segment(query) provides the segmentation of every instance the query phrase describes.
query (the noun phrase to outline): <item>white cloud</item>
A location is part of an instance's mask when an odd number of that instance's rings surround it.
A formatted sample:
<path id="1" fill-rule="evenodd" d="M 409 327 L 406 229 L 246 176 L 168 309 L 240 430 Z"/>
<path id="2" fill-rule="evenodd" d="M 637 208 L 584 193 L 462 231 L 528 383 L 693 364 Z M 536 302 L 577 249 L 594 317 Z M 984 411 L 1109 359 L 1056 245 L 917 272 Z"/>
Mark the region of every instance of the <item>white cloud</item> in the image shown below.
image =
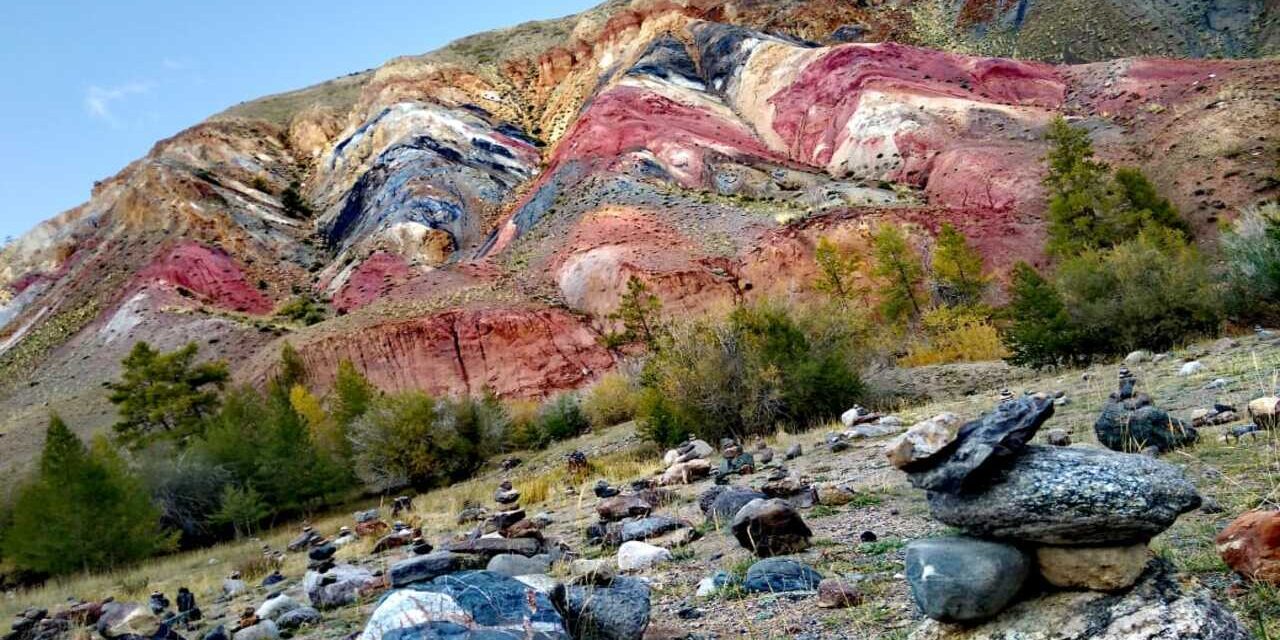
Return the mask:
<path id="1" fill-rule="evenodd" d="M 191 64 L 186 59 L 180 58 L 174 58 L 164 57 L 161 62 L 162 67 L 168 70 L 174 71 L 181 70 L 188 68 Z"/>
<path id="2" fill-rule="evenodd" d="M 134 82 L 110 87 L 90 86 L 85 97 L 85 106 L 90 116 L 103 121 L 112 126 L 120 126 L 120 122 L 113 112 L 113 105 L 120 102 L 133 95 L 147 94 L 152 88 L 152 83 Z"/>

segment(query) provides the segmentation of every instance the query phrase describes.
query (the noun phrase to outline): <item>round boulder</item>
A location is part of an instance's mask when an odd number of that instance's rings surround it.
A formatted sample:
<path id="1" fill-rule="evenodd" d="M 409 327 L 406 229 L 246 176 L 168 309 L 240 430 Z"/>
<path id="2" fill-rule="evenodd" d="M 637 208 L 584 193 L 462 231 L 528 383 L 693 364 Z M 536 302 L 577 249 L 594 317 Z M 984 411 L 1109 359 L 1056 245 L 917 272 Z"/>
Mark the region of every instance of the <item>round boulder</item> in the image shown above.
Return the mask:
<path id="1" fill-rule="evenodd" d="M 969 623 L 993 617 L 1011 603 L 1021 590 L 1030 572 L 1031 564 L 1025 553 L 1015 547 L 994 542 L 961 537 L 915 540 L 906 548 L 906 576 L 915 602 L 924 615 L 935 620 L 952 623 Z"/>

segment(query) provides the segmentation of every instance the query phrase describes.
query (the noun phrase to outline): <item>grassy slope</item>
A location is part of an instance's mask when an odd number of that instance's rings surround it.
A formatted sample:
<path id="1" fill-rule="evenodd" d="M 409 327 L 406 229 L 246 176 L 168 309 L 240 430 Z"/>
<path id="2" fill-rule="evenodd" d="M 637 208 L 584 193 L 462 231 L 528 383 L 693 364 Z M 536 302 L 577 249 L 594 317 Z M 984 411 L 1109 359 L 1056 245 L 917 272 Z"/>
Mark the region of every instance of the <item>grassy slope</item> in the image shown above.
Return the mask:
<path id="1" fill-rule="evenodd" d="M 862 606 L 835 612 L 814 609 L 811 602 L 790 603 L 765 617 L 759 609 L 772 606 L 767 599 L 733 596 L 707 604 L 703 629 L 732 631 L 746 620 L 755 637 L 773 637 L 798 620 L 824 631 L 858 637 L 904 636 L 914 622 L 901 579 L 901 547 L 906 538 L 939 534 L 945 529 L 928 519 L 923 497 L 882 460 L 879 442 L 865 443 L 839 456 L 814 450 L 820 430 L 798 435 L 780 434 L 772 440 L 776 450 L 801 441 L 809 453 L 788 466 L 816 481 L 843 481 L 859 491 L 859 500 L 840 508 L 816 507 L 804 515 L 815 532 L 815 548 L 802 558 L 828 575 L 860 573 L 868 577 L 861 585 L 868 598 Z M 1221 442 L 1218 436 L 1230 426 L 1204 429 L 1202 442 L 1193 449 L 1168 455 L 1165 460 L 1184 467 L 1201 492 L 1225 508 L 1222 514 L 1189 513 L 1153 543 L 1153 548 L 1232 605 L 1261 638 L 1259 623 L 1274 637 L 1280 636 L 1280 596 L 1275 589 L 1255 585 L 1232 598 L 1227 595 L 1234 580 L 1213 549 L 1213 536 L 1241 511 L 1280 503 L 1280 433 L 1255 441 Z M 523 506 L 532 514 L 546 509 L 556 517 L 553 532 L 591 556 L 577 531 L 594 517 L 595 500 L 588 488 L 600 476 L 621 483 L 657 472 L 656 452 L 637 441 L 632 425 L 622 425 L 535 453 L 520 454 L 527 462 L 509 475 L 524 495 Z M 213 601 L 223 577 L 234 567 L 259 557 L 263 540 L 279 550 L 296 531 L 294 524 L 265 533 L 262 541 L 248 540 L 161 559 L 124 571 L 76 579 L 0 600 L 0 619 L 33 604 L 52 606 L 70 596 L 142 599 L 154 587 L 172 593 L 180 585 L 191 587 L 202 603 Z M 1218 401 L 1242 405 L 1275 385 L 1280 366 L 1280 346 L 1247 339 L 1226 352 L 1210 355 L 1204 343 L 1165 361 L 1132 367 L 1157 403 L 1180 416 Z M 1091 429 L 1097 410 L 1114 385 L 1115 363 L 1041 376 L 1025 382 L 1018 390 L 1064 391 L 1069 399 L 1046 428 L 1067 428 L 1077 443 L 1097 444 Z M 659 575 L 654 598 L 658 607 L 675 607 L 691 598 L 697 580 L 717 568 L 744 572 L 750 558 L 726 536 L 711 531 Z M 459 528 L 453 520 L 465 500 L 487 505 L 501 472 L 493 469 L 480 478 L 420 497 L 413 518 L 435 543 Z M 998 389 L 965 398 L 905 408 L 899 414 L 910 422 L 947 410 L 969 417 L 993 405 Z M 328 615 L 325 625 L 308 636 L 330 638 L 356 631 L 371 609 L 368 602 Z M 568 479 L 561 462 L 565 454 L 576 448 L 589 452 L 598 472 L 583 478 Z M 682 490 L 680 499 L 665 512 L 699 521 L 695 497 L 709 481 Z M 1176 376 L 1182 356 L 1198 355 L 1208 370 L 1188 379 Z M 350 522 L 349 509 L 316 519 L 319 529 L 328 533 Z M 296 578 L 305 570 L 305 556 L 291 553 L 283 572 Z M 261 602 L 261 590 L 225 606 L 234 610 Z M 1232 380 L 1225 392 L 1206 390 L 1205 385 L 1218 376 Z M 881 542 L 858 545 L 859 531 L 880 531 Z M 340 558 L 363 558 L 370 544 L 342 550 Z M 561 490 L 570 481 L 580 489 L 576 496 Z M 392 557 L 361 560 L 385 567 Z"/>

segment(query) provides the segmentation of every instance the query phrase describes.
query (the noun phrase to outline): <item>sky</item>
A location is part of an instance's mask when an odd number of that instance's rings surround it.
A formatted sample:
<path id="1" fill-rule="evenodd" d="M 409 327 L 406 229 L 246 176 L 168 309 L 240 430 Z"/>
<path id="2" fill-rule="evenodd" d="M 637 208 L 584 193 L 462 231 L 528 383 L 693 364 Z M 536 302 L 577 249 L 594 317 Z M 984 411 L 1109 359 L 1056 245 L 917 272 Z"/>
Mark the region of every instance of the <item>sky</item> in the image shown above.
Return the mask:
<path id="1" fill-rule="evenodd" d="M 528 21 L 572 14 L 597 4 L 601 0 L 256 0 L 3 0 L 0 4 L 0 240 L 23 233 L 39 222 L 87 200 L 94 181 L 113 175 L 131 161 L 145 155 L 153 144 L 237 103 L 375 67 L 395 56 L 425 53 L 462 36 Z"/>

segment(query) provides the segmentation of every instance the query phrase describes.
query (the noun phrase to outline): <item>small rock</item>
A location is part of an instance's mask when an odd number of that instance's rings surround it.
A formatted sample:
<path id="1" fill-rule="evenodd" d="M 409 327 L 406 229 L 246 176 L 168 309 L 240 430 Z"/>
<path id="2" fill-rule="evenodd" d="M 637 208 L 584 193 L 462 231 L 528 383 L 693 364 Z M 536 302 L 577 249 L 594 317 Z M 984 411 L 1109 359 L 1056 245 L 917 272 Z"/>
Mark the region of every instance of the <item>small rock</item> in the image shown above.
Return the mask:
<path id="1" fill-rule="evenodd" d="M 968 477 L 986 465 L 1018 454 L 1037 431 L 1054 413 L 1054 406 L 1048 395 L 1036 394 L 1002 402 L 996 409 L 962 426 L 957 439 L 957 444 L 942 461 L 930 457 L 928 469 L 918 470 L 914 464 L 907 475 L 913 486 L 933 492 L 948 493 L 959 491 Z"/>
<path id="2" fill-rule="evenodd" d="M 653 509 L 655 505 L 635 494 L 618 496 L 604 500 L 596 506 L 596 512 L 602 521 L 611 522 L 631 517 L 640 517 L 647 516 Z"/>
<path id="3" fill-rule="evenodd" d="M 818 586 L 818 601 L 817 606 L 821 608 L 844 608 L 861 605 L 862 601 L 862 595 L 860 591 L 855 585 L 836 579 L 829 578 L 821 581 Z"/>
<path id="4" fill-rule="evenodd" d="M 703 498 L 711 496 L 711 500 L 703 510 L 709 521 L 718 526 L 731 524 L 740 509 L 753 500 L 769 498 L 765 494 L 746 487 L 729 486 L 731 487 L 717 487 L 718 491 L 710 490 L 700 497 L 700 508 L 704 502 Z"/>
<path id="5" fill-rule="evenodd" d="M 593 488 L 593 493 L 599 498 L 605 499 L 614 497 L 620 495 L 620 490 L 614 487 L 610 486 L 606 480 L 600 479 L 595 484 Z"/>
<path id="6" fill-rule="evenodd" d="M 846 485 L 838 483 L 819 483 L 815 488 L 817 495 L 817 503 L 827 506 L 841 506 L 849 503 L 853 501 L 857 498 L 857 492 Z"/>
<path id="7" fill-rule="evenodd" d="M 1205 366 L 1197 360 L 1184 363 L 1178 372 L 1178 376 L 1183 377 L 1193 376 L 1203 372 L 1205 370 Z"/>
<path id="8" fill-rule="evenodd" d="M 791 559 L 779 558 L 768 558 L 753 564 L 748 570 L 742 587 L 749 593 L 776 593 L 796 591 L 814 591 L 822 580 L 822 576 L 811 568 Z"/>
<path id="9" fill-rule="evenodd" d="M 739 582 L 736 577 L 729 573 L 724 571 L 717 571 L 716 573 L 701 580 L 698 584 L 696 595 L 699 597 L 709 597 L 728 587 L 735 585 Z"/>
<path id="10" fill-rule="evenodd" d="M 803 455 L 803 449 L 801 443 L 794 443 L 786 451 L 784 456 L 786 460 L 793 460 Z"/>
<path id="11" fill-rule="evenodd" d="M 1131 352 L 1125 357 L 1124 362 L 1127 364 L 1138 364 L 1150 361 L 1153 355 L 1150 351 L 1144 350 L 1138 350 Z"/>
<path id="12" fill-rule="evenodd" d="M 695 459 L 684 462 L 678 462 L 669 467 L 658 480 L 659 486 L 666 486 L 682 484 L 691 484 L 710 475 L 712 469 L 710 461 L 703 459 Z"/>
<path id="13" fill-rule="evenodd" d="M 952 537 L 912 541 L 906 548 L 906 574 L 914 601 L 925 615 L 935 620 L 951 623 L 970 623 L 993 617 L 1009 605 L 1020 591 L 1030 572 L 1031 564 L 1026 554 L 1012 546 L 973 538 Z"/>
<path id="14" fill-rule="evenodd" d="M 256 616 L 261 619 L 277 620 L 281 615 L 302 607 L 302 605 L 288 596 L 281 594 L 264 602 L 255 612 Z"/>
<path id="15" fill-rule="evenodd" d="M 1073 547 L 1051 546 L 1041 547 L 1036 550 L 1037 563 L 1041 574 L 1047 582 L 1057 587 L 1073 589 L 1077 588 L 1098 591 L 1114 591 L 1130 587 L 1139 579 L 1149 561 L 1149 552 L 1145 542 L 1132 545 L 1113 547 Z"/>
<path id="16" fill-rule="evenodd" d="M 261 620 L 258 623 L 236 631 L 233 636 L 233 640 L 276 640 L 280 637 L 279 630 L 275 622 L 271 620 Z"/>
<path id="17" fill-rule="evenodd" d="M 891 464 L 900 469 L 908 469 L 915 465 L 928 465 L 931 459 L 947 448 L 955 440 L 963 424 L 957 415 L 947 412 L 915 424 L 909 430 L 887 445 L 886 454 Z"/>
<path id="18" fill-rule="evenodd" d="M 313 608 L 309 607 L 301 607 L 283 614 L 277 621 L 277 625 L 280 629 L 293 631 L 305 626 L 318 624 L 323 620 L 320 612 Z"/>
<path id="19" fill-rule="evenodd" d="M 1049 445 L 1063 447 L 1070 446 L 1072 442 L 1070 434 L 1064 429 L 1057 428 L 1046 431 L 1046 440 Z"/>
<path id="20" fill-rule="evenodd" d="M 762 558 L 795 553 L 808 548 L 812 532 L 793 508 L 781 499 L 756 499 L 742 507 L 735 516 L 732 525 L 732 531 L 741 545 Z"/>
<path id="21" fill-rule="evenodd" d="M 622 571 L 631 571 L 647 569 L 672 559 L 672 555 L 669 550 L 639 541 L 631 541 L 621 544 L 617 554 L 617 566 Z"/>
<path id="22" fill-rule="evenodd" d="M 544 574 L 550 572 L 551 564 L 548 556 L 542 555 L 530 557 L 510 554 L 494 556 L 487 565 L 487 571 L 510 577 L 516 577 L 537 574 Z"/>

